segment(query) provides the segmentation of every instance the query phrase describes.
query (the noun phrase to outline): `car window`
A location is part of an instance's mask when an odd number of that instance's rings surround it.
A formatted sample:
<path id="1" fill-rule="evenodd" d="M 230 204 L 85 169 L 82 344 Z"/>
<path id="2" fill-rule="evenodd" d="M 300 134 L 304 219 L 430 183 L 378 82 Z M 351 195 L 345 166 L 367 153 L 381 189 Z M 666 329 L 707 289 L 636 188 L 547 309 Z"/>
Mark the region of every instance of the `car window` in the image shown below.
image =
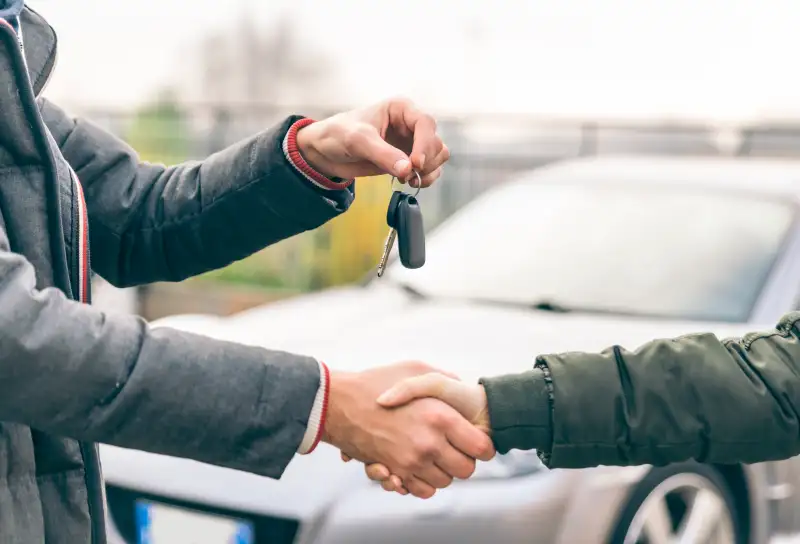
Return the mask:
<path id="1" fill-rule="evenodd" d="M 407 270 L 395 261 L 385 276 L 427 295 L 518 304 L 554 303 L 569 308 L 695 320 L 744 322 L 748 318 L 792 224 L 795 211 L 791 204 L 743 193 L 695 189 L 685 184 L 675 187 L 627 184 L 552 183 L 546 184 L 527 182 L 500 187 L 462 210 L 429 237 L 427 264 L 419 270 Z"/>

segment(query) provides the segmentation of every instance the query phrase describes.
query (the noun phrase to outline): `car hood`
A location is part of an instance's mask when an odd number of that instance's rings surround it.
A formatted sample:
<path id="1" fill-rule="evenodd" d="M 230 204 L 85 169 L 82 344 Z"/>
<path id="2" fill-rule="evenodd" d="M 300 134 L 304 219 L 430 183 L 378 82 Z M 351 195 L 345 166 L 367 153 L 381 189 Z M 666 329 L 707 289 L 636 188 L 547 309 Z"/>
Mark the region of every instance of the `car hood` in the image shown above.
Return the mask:
<path id="1" fill-rule="evenodd" d="M 419 298 L 408 295 L 389 284 L 336 289 L 290 299 L 227 317 L 194 315 L 174 316 L 155 322 L 153 326 L 166 326 L 248 344 L 310 355 L 322 360 L 332 368 L 343 370 L 359 370 L 402 360 L 421 360 L 443 369 L 456 373 L 464 379 L 476 379 L 482 376 L 523 371 L 530 368 L 535 355 L 571 351 L 597 351 L 616 344 L 634 348 L 654 338 L 671 337 L 693 332 L 713 332 L 723 337 L 740 335 L 752 329 L 752 325 L 686 322 L 572 313 L 556 313 L 504 306 Z"/>
<path id="2" fill-rule="evenodd" d="M 286 300 L 228 317 L 200 315 L 173 316 L 154 322 L 153 326 L 170 327 L 232 341 L 315 356 L 335 369 L 352 371 L 403 360 L 421 360 L 470 380 L 487 375 L 520 372 L 531 368 L 537 354 L 570 351 L 598 351 L 616 343 L 632 348 L 654 338 L 711 330 L 721 336 L 740 335 L 749 327 L 702 323 L 661 321 L 578 314 L 562 314 L 462 302 L 418 299 L 386 283 L 371 286 L 334 289 Z M 322 443 L 312 456 L 297 456 L 279 481 L 164 456 L 105 446 L 101 447 L 106 479 L 111 483 L 186 500 L 204 502 L 213 496 L 216 506 L 308 520 L 354 485 L 369 485 L 357 463 L 342 464 L 335 449 Z M 309 482 L 313 482 L 313 492 L 309 494 Z"/>

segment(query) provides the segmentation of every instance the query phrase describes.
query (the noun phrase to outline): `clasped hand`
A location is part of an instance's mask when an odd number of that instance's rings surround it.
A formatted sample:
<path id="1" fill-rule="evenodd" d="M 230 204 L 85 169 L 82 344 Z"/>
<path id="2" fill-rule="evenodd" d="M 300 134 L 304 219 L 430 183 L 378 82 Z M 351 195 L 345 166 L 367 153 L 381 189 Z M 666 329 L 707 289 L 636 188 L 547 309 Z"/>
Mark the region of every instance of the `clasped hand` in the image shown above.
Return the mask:
<path id="1" fill-rule="evenodd" d="M 496 453 L 488 434 L 488 417 L 483 387 L 458 381 L 455 377 L 419 362 L 406 362 L 357 373 L 332 373 L 327 420 L 323 440 L 340 449 L 344 460 L 354 459 L 365 463 L 368 477 L 381 483 L 384 489 L 404 494 L 410 493 L 421 498 L 429 498 L 439 489 L 449 486 L 454 478 L 467 479 L 474 473 L 476 460 L 489 461 Z"/>

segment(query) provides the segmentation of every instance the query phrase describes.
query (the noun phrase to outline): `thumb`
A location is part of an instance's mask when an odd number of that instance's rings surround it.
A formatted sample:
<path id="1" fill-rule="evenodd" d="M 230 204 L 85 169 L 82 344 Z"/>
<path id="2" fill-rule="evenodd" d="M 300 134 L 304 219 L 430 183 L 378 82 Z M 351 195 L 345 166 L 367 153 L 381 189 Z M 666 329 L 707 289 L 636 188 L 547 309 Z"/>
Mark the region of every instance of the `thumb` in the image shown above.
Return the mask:
<path id="1" fill-rule="evenodd" d="M 375 130 L 359 134 L 359 137 L 350 139 L 349 153 L 355 158 L 372 163 L 381 170 L 396 177 L 400 180 L 404 180 L 412 173 L 412 165 L 407 155 L 382 139 L 379 133 Z"/>
<path id="2" fill-rule="evenodd" d="M 429 397 L 437 398 L 441 400 L 445 400 L 444 395 L 448 384 L 454 380 L 438 373 L 430 373 L 405 379 L 399 382 L 378 397 L 377 402 L 381 405 L 387 408 L 401 406 L 415 399 Z"/>

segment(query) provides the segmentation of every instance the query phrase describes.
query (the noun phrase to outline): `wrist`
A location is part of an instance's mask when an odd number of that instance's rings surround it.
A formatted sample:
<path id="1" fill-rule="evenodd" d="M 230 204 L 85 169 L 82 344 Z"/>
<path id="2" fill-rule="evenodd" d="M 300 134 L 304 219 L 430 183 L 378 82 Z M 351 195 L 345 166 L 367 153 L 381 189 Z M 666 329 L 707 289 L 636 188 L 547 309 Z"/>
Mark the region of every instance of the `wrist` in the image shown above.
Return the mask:
<path id="1" fill-rule="evenodd" d="M 341 430 L 347 420 L 345 408 L 347 403 L 345 399 L 347 398 L 351 389 L 350 385 L 353 380 L 353 374 L 348 372 L 336 371 L 329 373 L 329 390 L 325 424 L 320 437 L 321 441 L 336 446 L 339 442 L 338 437 L 341 437 Z"/>
<path id="2" fill-rule="evenodd" d="M 491 426 L 489 417 L 488 404 L 485 388 L 482 384 L 478 384 L 478 394 L 482 408 L 474 419 L 473 424 L 488 435 L 491 436 Z"/>
<path id="3" fill-rule="evenodd" d="M 330 161 L 326 160 L 324 155 L 319 149 L 318 143 L 326 136 L 322 133 L 324 125 L 320 125 L 311 119 L 303 118 L 291 125 L 284 139 L 283 150 L 287 159 L 300 175 L 318 187 L 327 190 L 343 190 L 350 186 L 354 180 L 339 179 L 335 175 L 335 167 Z"/>
<path id="4" fill-rule="evenodd" d="M 317 142 L 321 140 L 320 125 L 316 122 L 312 122 L 298 127 L 296 139 L 298 151 L 310 167 L 326 177 L 335 177 L 330 167 L 322 154 L 317 147 Z"/>
<path id="5" fill-rule="evenodd" d="M 480 382 L 486 392 L 489 419 L 492 430 L 492 438 L 498 453 L 505 454 L 511 449 L 550 451 L 552 447 L 552 402 L 549 398 L 548 386 L 541 367 L 518 374 L 482 378 Z"/>

